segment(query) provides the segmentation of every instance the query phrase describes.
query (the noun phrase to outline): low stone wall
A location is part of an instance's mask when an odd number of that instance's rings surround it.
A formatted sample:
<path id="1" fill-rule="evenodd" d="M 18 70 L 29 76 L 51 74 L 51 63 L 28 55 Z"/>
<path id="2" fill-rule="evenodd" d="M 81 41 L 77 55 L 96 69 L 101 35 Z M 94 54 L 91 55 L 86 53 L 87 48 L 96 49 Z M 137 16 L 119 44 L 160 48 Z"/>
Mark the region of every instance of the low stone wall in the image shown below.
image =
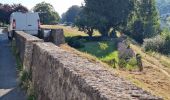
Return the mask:
<path id="1" fill-rule="evenodd" d="M 32 78 L 34 86 L 35 89 L 38 94 L 38 100 L 157 100 L 160 98 L 157 98 L 149 93 L 135 86 L 129 82 L 123 79 L 116 76 L 111 72 L 107 70 L 99 63 L 93 63 L 84 58 L 82 58 L 75 54 L 73 54 L 64 50 L 63 50 L 56 46 L 50 43 L 36 43 L 35 42 L 33 51 L 32 74 Z"/>
<path id="2" fill-rule="evenodd" d="M 83 58 L 78 55 L 64 50 L 58 47 L 51 43 L 46 43 L 42 40 L 30 35 L 20 31 L 17 31 L 15 35 L 16 42 L 19 54 L 20 54 L 21 60 L 23 60 L 23 64 L 26 70 L 31 68 L 32 77 L 32 81 L 35 91 L 38 95 L 38 100 L 162 100 L 156 97 L 145 91 L 135 86 L 129 82 L 117 76 L 112 72 L 107 70 L 104 66 L 97 62 L 92 62 L 85 58 Z"/>
<path id="3" fill-rule="evenodd" d="M 44 41 L 36 37 L 23 32 L 24 31 L 16 31 L 15 33 L 15 37 L 17 49 L 17 51 L 23 64 L 23 68 L 25 71 L 29 71 L 30 69 L 31 64 L 32 60 L 33 43 L 34 42 L 42 42 Z"/>

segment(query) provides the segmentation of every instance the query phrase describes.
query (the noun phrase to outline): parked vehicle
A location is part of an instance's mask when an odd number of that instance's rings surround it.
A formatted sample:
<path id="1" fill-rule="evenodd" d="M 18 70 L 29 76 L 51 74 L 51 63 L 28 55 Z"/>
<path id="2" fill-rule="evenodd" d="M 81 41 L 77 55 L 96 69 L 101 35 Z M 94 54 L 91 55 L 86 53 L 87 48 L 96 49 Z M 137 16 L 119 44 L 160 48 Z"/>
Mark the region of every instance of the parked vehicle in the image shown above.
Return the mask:
<path id="1" fill-rule="evenodd" d="M 23 31 L 29 34 L 34 35 L 38 35 L 38 32 L 40 28 L 40 19 L 38 13 L 30 13 L 32 12 L 26 13 L 19 12 L 15 12 L 11 14 L 10 19 L 10 24 L 8 28 L 8 38 L 11 39 L 13 38 L 14 32 L 15 31 Z"/>

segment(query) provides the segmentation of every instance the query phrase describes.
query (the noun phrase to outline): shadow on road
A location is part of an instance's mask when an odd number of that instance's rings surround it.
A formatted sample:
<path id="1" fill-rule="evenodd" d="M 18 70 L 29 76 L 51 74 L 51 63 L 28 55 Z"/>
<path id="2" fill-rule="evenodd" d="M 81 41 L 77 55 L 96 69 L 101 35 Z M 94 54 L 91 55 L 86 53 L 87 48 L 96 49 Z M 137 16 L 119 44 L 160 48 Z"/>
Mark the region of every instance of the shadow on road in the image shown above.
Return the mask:
<path id="1" fill-rule="evenodd" d="M 17 73 L 16 67 L 15 58 L 12 54 L 12 52 L 10 46 L 10 42 L 8 41 L 7 34 L 3 33 L 2 34 L 2 29 L 0 29 L 0 100 L 26 100 L 25 97 L 24 93 L 20 90 L 18 86 Z"/>

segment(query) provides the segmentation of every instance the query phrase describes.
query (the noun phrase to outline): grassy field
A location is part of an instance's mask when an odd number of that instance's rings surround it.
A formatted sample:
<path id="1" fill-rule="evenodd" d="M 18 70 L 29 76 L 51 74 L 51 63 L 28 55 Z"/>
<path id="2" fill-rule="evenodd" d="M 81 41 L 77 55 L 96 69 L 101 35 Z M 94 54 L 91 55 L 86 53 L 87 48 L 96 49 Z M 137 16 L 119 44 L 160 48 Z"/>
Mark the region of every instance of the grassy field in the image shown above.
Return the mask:
<path id="1" fill-rule="evenodd" d="M 65 37 L 69 37 L 80 36 L 89 36 L 85 33 L 80 31 L 78 31 L 78 28 L 69 26 L 53 25 L 41 25 L 41 28 L 46 28 L 53 29 L 57 29 L 61 28 L 65 31 L 64 32 Z M 96 32 L 95 30 L 94 34 L 95 36 L 99 36 L 100 35 L 97 30 Z"/>
<path id="2" fill-rule="evenodd" d="M 116 60 L 117 63 L 118 61 L 118 53 L 116 45 L 114 41 L 104 41 L 100 42 L 96 41 L 91 41 L 93 42 L 88 42 L 84 43 L 85 46 L 84 47 L 79 49 L 81 52 L 84 52 L 92 55 L 96 57 L 100 60 L 104 62 L 107 62 L 108 63 L 112 61 L 112 60 Z M 115 66 L 110 63 L 112 67 L 113 65 L 113 67 Z"/>

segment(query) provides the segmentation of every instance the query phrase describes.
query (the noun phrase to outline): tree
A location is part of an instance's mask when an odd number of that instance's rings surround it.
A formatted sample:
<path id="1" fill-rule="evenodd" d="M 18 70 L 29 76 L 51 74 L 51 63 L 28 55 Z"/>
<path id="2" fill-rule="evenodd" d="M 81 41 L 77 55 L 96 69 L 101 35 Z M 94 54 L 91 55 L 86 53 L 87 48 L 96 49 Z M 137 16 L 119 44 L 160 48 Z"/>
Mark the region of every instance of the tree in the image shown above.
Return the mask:
<path id="1" fill-rule="evenodd" d="M 82 9 L 78 6 L 77 5 L 73 5 L 73 6 L 69 8 L 67 12 L 62 14 L 62 22 L 76 23 L 75 22 L 75 20 L 81 10 Z"/>
<path id="2" fill-rule="evenodd" d="M 76 18 L 75 23 L 76 26 L 78 26 L 80 31 L 82 31 L 86 32 L 89 36 L 91 39 L 93 35 L 93 33 L 95 23 L 95 19 L 91 19 L 95 17 L 92 17 L 92 15 L 88 14 L 86 14 L 84 9 L 82 7 L 82 9 Z"/>
<path id="3" fill-rule="evenodd" d="M 25 12 L 23 13 L 28 12 L 28 9 L 24 6 L 20 4 L 15 4 L 11 5 L 11 6 L 13 10 L 12 12 Z"/>
<path id="4" fill-rule="evenodd" d="M 51 4 L 44 2 L 40 2 L 42 3 L 36 4 L 36 5 L 33 9 L 34 12 L 39 12 L 40 18 L 41 23 L 46 24 L 54 24 L 58 23 L 60 19 L 59 14 L 55 11 L 53 6 Z"/>
<path id="5" fill-rule="evenodd" d="M 131 34 L 129 35 L 133 37 L 131 38 L 134 38 L 137 42 L 142 43 L 143 43 L 143 39 L 145 38 L 149 38 L 154 36 L 158 34 L 159 34 L 160 24 L 160 22 L 158 12 L 156 8 L 156 5 L 155 0 L 134 0 L 133 2 L 134 4 L 132 5 L 134 5 L 133 9 L 130 14 L 129 17 L 126 29 L 123 30 L 129 31 L 127 32 Z"/>
<path id="6" fill-rule="evenodd" d="M 96 23 L 95 21 L 94 28 L 98 30 L 103 35 L 101 36 L 106 36 L 110 35 L 108 33 L 111 28 L 115 29 L 114 30 L 119 26 L 126 23 L 128 18 L 128 16 L 132 8 L 132 0 L 85 0 L 85 9 L 87 13 L 88 14 L 92 15 L 90 19 L 95 19 Z"/>
<path id="7" fill-rule="evenodd" d="M 0 4 L 0 22 L 8 24 L 9 23 L 10 15 L 14 12 L 28 12 L 28 9 L 22 5 L 20 4 L 15 4 L 11 5 L 5 4 Z"/>

